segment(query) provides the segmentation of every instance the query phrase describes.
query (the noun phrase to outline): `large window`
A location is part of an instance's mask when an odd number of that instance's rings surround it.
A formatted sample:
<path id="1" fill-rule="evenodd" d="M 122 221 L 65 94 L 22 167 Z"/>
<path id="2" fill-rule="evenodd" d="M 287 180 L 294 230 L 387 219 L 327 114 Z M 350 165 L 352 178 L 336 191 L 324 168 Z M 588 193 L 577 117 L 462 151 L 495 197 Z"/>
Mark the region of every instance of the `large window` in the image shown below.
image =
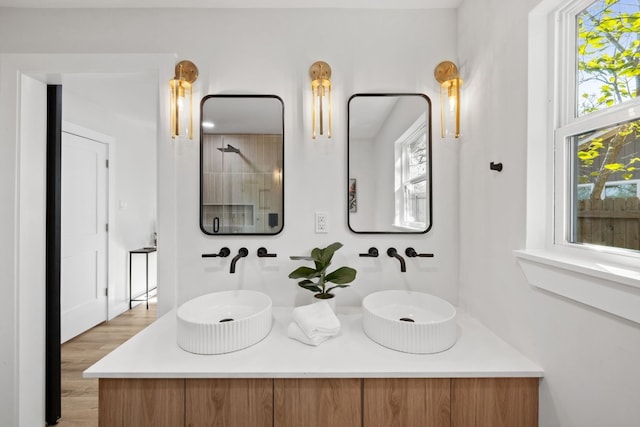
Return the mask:
<path id="1" fill-rule="evenodd" d="M 542 0 L 529 13 L 528 64 L 527 212 L 526 223 L 526 249 L 514 251 L 526 277 L 531 285 L 616 315 L 640 324 L 640 252 L 638 248 L 638 233 L 640 222 L 638 204 L 639 167 L 638 142 L 640 118 L 640 99 L 638 92 L 640 75 L 639 4 L 636 0 Z"/>
<path id="2" fill-rule="evenodd" d="M 556 96 L 560 99 L 555 138 L 556 152 L 555 243 L 570 245 L 595 245 L 599 247 L 632 252 L 640 251 L 640 211 L 638 193 L 638 181 L 640 177 L 640 109 L 638 104 L 640 87 L 640 3 L 636 0 L 572 1 L 562 14 L 560 33 L 560 56 L 556 68 L 558 85 Z"/>

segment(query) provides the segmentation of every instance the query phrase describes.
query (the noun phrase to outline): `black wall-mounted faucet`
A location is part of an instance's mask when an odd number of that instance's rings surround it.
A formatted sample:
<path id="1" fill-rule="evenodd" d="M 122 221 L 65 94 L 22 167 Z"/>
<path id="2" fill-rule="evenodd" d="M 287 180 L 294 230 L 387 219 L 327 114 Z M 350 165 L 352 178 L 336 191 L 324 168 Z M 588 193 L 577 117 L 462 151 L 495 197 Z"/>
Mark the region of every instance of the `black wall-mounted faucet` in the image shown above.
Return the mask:
<path id="1" fill-rule="evenodd" d="M 215 254 L 216 253 L 202 254 L 203 259 L 204 258 L 213 257 L 228 257 L 230 254 L 230 250 L 228 247 L 224 247 L 220 249 L 219 253 Z"/>
<path id="2" fill-rule="evenodd" d="M 434 253 L 417 253 L 415 249 L 411 247 L 408 247 L 405 251 L 405 255 L 410 258 L 417 257 L 434 257 Z"/>
<path id="3" fill-rule="evenodd" d="M 387 251 L 387 255 L 390 257 L 394 257 L 399 260 L 401 272 L 406 272 L 406 264 L 404 258 L 399 254 L 398 253 L 396 249 L 392 247 L 390 247 Z"/>
<path id="4" fill-rule="evenodd" d="M 367 253 L 360 253 L 359 256 L 362 257 L 378 257 L 379 255 L 378 249 L 374 247 L 370 247 Z"/>
<path id="5" fill-rule="evenodd" d="M 265 247 L 261 247 L 257 249 L 257 256 L 260 257 L 277 257 L 277 254 L 273 253 L 268 253 L 268 251 Z"/>
<path id="6" fill-rule="evenodd" d="M 230 268 L 230 272 L 231 274 L 235 273 L 235 269 L 237 261 L 241 258 L 246 257 L 248 254 L 248 249 L 244 247 L 242 247 L 241 249 L 240 247 L 238 254 L 232 259 Z"/>

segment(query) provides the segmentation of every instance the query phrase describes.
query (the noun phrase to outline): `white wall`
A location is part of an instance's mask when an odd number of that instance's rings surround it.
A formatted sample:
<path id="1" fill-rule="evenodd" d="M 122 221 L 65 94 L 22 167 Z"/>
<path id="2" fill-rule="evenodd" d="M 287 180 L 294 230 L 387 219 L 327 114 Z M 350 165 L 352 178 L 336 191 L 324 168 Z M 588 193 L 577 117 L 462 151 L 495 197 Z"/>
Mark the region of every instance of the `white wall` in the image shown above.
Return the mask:
<path id="1" fill-rule="evenodd" d="M 377 178 L 384 173 L 378 169 L 378 165 L 377 146 L 372 138 L 352 138 L 349 142 L 349 149 L 351 158 L 350 163 L 349 178 L 356 179 L 356 213 L 349 213 L 349 221 L 352 229 L 360 231 L 369 230 L 375 230 L 378 213 L 376 207 L 376 201 L 384 195 L 377 191 Z M 393 200 L 390 196 L 385 199 L 393 204 Z M 389 161 L 389 152 L 384 160 Z"/>
<path id="2" fill-rule="evenodd" d="M 348 233 L 346 222 L 346 101 L 353 92 L 423 92 L 435 99 L 439 91 L 431 71 L 440 60 L 455 58 L 455 12 L 451 10 L 415 11 L 309 10 L 71 10 L 1 9 L 0 14 L 0 53 L 87 53 L 99 54 L 175 52 L 178 59 L 191 59 L 200 67 L 200 77 L 196 89 L 198 98 L 207 93 L 270 93 L 282 96 L 285 103 L 285 230 L 276 237 L 205 237 L 198 228 L 198 142 L 169 143 L 162 134 L 158 136 L 158 190 L 159 268 L 162 286 L 159 312 L 165 312 L 177 303 L 206 292 L 239 287 L 261 289 L 271 294 L 276 305 L 291 305 L 301 295 L 287 275 L 296 265 L 287 256 L 307 253 L 312 247 L 340 240 L 346 245 L 336 256 L 336 264 L 345 263 L 359 269 L 358 279 L 351 288 L 340 290 L 339 305 L 358 304 L 362 296 L 381 288 L 409 288 L 434 293 L 456 304 L 458 275 L 457 218 L 457 171 L 449 166 L 457 160 L 457 146 L 434 140 L 434 181 L 443 184 L 434 188 L 434 230 L 426 235 L 396 236 L 365 236 Z M 0 268 L 4 275 L 0 298 L 2 329 L 0 411 L 9 425 L 18 425 L 14 395 L 19 388 L 13 371 L 17 358 L 17 282 L 15 268 L 16 143 L 14 91 L 16 68 L 4 61 L 0 65 L 0 92 L 9 96 L 0 103 L 0 135 L 3 139 L 0 174 L 3 201 L 0 213 Z M 328 61 L 333 68 L 334 138 L 330 141 L 311 141 L 309 129 L 309 66 L 318 59 Z M 398 261 L 383 255 L 390 245 L 401 251 L 408 246 L 437 254 L 435 259 L 407 261 L 407 273 L 400 274 Z M 250 249 L 250 256 L 240 261 L 235 276 L 228 273 L 230 259 L 201 259 L 201 253 L 217 251 L 222 246 L 229 246 L 235 254 L 241 245 Z M 329 235 L 313 234 L 313 212 L 326 211 L 329 215 Z M 381 250 L 380 259 L 360 258 L 356 255 L 375 245 Z M 166 97 L 160 97 L 161 128 L 168 129 Z M 263 245 L 279 257 L 257 260 L 255 250 Z M 41 408 L 37 397 L 33 402 L 24 402 L 24 407 Z M 169 80 L 173 74 L 166 69 L 159 82 Z M 322 22 L 331 24 L 319 34 L 315 29 Z M 176 31 L 175 22 L 179 22 L 190 31 Z M 72 58 L 65 67 L 71 72 L 75 62 Z"/>
<path id="3" fill-rule="evenodd" d="M 308 254 L 313 247 L 340 241 L 346 246 L 336 254 L 335 266 L 349 264 L 358 270 L 358 277 L 350 288 L 339 290 L 338 305 L 358 305 L 364 295 L 382 288 L 408 288 L 434 293 L 456 303 L 457 247 L 456 170 L 441 166 L 455 162 L 456 149 L 435 138 L 434 180 L 442 185 L 435 197 L 435 225 L 433 231 L 426 235 L 363 236 L 350 233 L 347 226 L 346 124 L 347 100 L 351 94 L 361 92 L 423 92 L 432 97 L 439 92 L 432 71 L 441 59 L 455 57 L 455 12 L 448 10 L 426 11 L 392 11 L 283 10 L 277 11 L 220 11 L 208 17 L 208 28 L 199 30 L 210 42 L 207 55 L 195 60 L 204 79 L 200 84 L 201 93 L 233 92 L 272 93 L 282 97 L 285 104 L 285 223 L 283 233 L 273 237 L 223 237 L 202 235 L 198 226 L 198 143 L 181 145 L 177 159 L 178 181 L 177 210 L 178 303 L 207 292 L 238 288 L 262 290 L 271 295 L 275 305 L 291 306 L 309 292 L 301 290 L 286 276 L 301 263 L 289 260 L 289 256 Z M 310 136 L 309 87 L 308 67 L 316 60 L 326 60 L 333 69 L 334 137 L 330 140 L 312 140 Z M 407 260 L 407 273 L 401 274 L 398 261 L 385 255 L 391 245 L 402 253 L 407 246 L 437 254 L 433 260 Z M 236 274 L 229 274 L 230 259 L 201 258 L 201 254 L 216 251 L 227 245 L 234 256 L 240 247 L 248 247 L 250 255 L 239 262 Z M 328 212 L 330 232 L 326 235 L 313 233 L 315 211 Z M 254 253 L 260 245 L 278 254 L 278 258 L 258 259 Z M 371 246 L 378 246 L 380 258 L 358 258 Z M 319 22 L 332 22 L 320 38 L 311 30 Z M 234 44 L 215 41 L 234 39 Z M 265 26 L 265 18 L 273 23 Z"/>
<path id="4" fill-rule="evenodd" d="M 540 426 L 636 426 L 640 424 L 640 368 L 640 329 L 638 325 L 530 287 L 511 252 L 525 247 L 526 143 L 527 129 L 527 15 L 538 1 L 515 2 L 508 0 L 476 0 L 464 2 L 458 13 L 458 48 L 462 77 L 464 81 L 462 97 L 464 110 L 460 158 L 460 304 L 486 325 L 518 348 L 546 371 L 540 389 Z M 489 170 L 489 161 L 504 162 L 504 171 L 499 173 Z"/>
<path id="5" fill-rule="evenodd" d="M 44 264 L 46 252 L 46 229 L 45 218 L 41 213 L 45 211 L 46 161 L 46 134 L 47 100 L 46 85 L 32 78 L 23 75 L 21 79 L 21 94 L 20 117 L 31 116 L 33 121 L 20 123 L 20 172 L 19 207 L 22 214 L 19 220 L 19 273 L 20 287 L 18 291 L 20 305 L 29 306 L 31 311 L 19 311 L 19 335 L 27 335 L 37 342 L 45 343 L 45 327 L 44 316 L 34 316 L 33 312 L 44 313 L 46 301 L 42 285 L 45 279 L 45 271 L 41 268 L 33 268 Z M 19 340 L 18 375 L 22 386 L 19 391 L 19 409 L 24 425 L 37 425 L 42 418 L 40 412 L 29 405 L 31 399 L 43 401 L 45 392 L 42 384 L 45 368 L 45 354 L 41 351 L 32 351 L 29 340 Z"/>

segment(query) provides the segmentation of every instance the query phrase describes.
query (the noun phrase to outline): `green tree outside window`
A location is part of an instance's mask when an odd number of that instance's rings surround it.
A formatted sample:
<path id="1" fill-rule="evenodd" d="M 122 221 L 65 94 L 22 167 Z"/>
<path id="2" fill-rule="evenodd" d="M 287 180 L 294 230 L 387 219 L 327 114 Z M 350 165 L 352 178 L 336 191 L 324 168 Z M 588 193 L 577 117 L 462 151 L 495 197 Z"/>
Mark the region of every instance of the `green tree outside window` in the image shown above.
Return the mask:
<path id="1" fill-rule="evenodd" d="M 597 0 L 577 16 L 577 90 L 576 115 L 580 117 L 619 104 L 637 97 L 640 93 L 640 0 Z M 635 119 L 604 129 L 599 129 L 576 137 L 577 151 L 577 160 L 580 166 L 577 184 L 594 183 L 590 198 L 599 199 L 608 180 L 627 180 L 640 178 L 640 155 L 637 148 L 640 142 L 640 120 Z"/>

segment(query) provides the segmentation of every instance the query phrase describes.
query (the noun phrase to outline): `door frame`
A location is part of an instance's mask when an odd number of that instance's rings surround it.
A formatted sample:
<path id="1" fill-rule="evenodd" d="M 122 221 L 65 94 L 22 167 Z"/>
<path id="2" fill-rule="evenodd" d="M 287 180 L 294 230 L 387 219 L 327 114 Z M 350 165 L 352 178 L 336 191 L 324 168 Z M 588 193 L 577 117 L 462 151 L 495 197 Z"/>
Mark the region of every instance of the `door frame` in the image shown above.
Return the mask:
<path id="1" fill-rule="evenodd" d="M 62 107 L 62 85 L 47 85 L 46 90 L 47 97 L 46 154 L 46 226 L 45 230 L 46 238 L 46 255 L 45 286 L 46 290 L 45 305 L 45 412 L 45 420 L 48 425 L 55 425 L 61 417 L 61 326 L 60 322 L 61 306 L 60 302 L 61 290 L 61 196 Z"/>
<path id="2" fill-rule="evenodd" d="M 46 285 L 45 350 L 45 421 L 50 425 L 56 424 L 61 416 L 61 356 L 60 352 L 61 340 L 61 259 L 62 179 L 63 163 L 62 142 L 62 134 L 66 133 L 105 144 L 107 149 L 107 161 L 112 158 L 115 150 L 114 138 L 86 128 L 62 120 L 62 115 L 64 100 L 62 96 L 62 85 L 47 85 L 47 132 L 46 205 Z M 106 221 L 108 225 L 114 217 L 112 207 L 114 184 L 114 174 L 107 167 Z M 113 233 L 107 232 L 106 259 L 106 276 L 107 294 L 105 312 L 105 320 L 109 320 L 109 294 L 113 295 L 109 281 L 109 257 Z"/>

